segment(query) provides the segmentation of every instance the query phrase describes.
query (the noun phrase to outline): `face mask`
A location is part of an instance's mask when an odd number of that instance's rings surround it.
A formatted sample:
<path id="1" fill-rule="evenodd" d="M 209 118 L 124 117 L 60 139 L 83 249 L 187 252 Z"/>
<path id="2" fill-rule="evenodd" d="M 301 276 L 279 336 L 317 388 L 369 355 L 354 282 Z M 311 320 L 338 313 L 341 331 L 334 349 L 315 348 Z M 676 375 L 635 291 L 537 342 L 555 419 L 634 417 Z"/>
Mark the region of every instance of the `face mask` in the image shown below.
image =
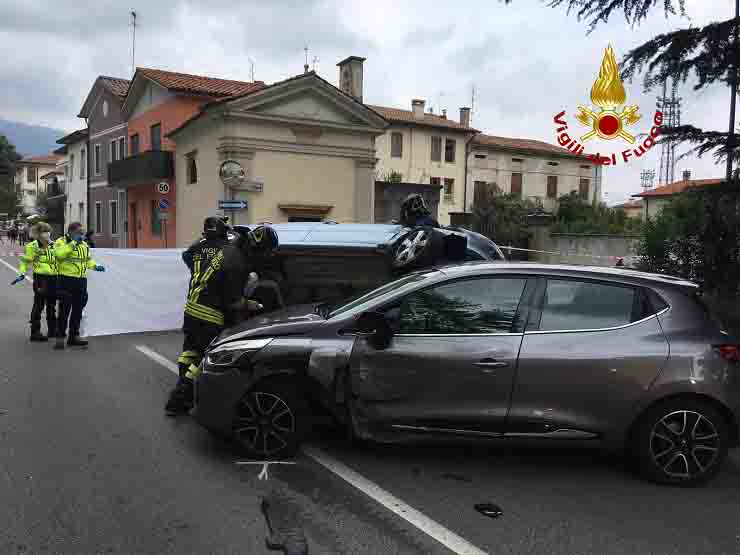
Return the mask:
<path id="1" fill-rule="evenodd" d="M 75 241 L 81 241 L 83 238 L 83 234 L 81 233 L 78 232 L 71 234 L 71 238 Z"/>
<path id="2" fill-rule="evenodd" d="M 46 242 L 49 242 L 50 240 L 50 232 L 42 232 L 40 235 L 41 239 Z"/>

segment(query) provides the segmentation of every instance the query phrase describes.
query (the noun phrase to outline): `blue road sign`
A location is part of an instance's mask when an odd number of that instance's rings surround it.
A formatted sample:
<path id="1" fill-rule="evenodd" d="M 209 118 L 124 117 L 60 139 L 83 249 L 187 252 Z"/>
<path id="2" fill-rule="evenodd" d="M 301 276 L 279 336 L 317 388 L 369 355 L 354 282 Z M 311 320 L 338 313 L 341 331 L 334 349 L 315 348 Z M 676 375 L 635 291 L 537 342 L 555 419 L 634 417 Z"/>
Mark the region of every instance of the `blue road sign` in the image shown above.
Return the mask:
<path id="1" fill-rule="evenodd" d="M 169 209 L 170 204 L 168 200 L 166 199 L 160 199 L 159 202 L 159 208 L 161 211 L 165 211 Z"/>
<path id="2" fill-rule="evenodd" d="M 243 210 L 248 208 L 248 202 L 244 200 L 218 200 L 218 210 Z"/>

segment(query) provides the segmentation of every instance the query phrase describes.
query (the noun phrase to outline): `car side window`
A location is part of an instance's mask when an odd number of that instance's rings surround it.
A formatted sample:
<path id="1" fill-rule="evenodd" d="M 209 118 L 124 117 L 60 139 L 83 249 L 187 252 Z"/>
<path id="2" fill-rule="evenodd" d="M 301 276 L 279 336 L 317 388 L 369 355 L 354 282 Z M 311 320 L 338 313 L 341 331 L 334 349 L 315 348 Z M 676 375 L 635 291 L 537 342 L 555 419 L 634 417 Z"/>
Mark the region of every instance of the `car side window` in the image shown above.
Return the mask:
<path id="1" fill-rule="evenodd" d="M 640 297 L 636 289 L 632 287 L 573 280 L 547 279 L 539 331 L 559 331 L 610 328 L 628 324 L 641 318 L 639 306 Z"/>
<path id="2" fill-rule="evenodd" d="M 526 278 L 489 278 L 462 280 L 433 287 L 410 294 L 402 302 L 397 313 L 397 329 L 399 334 L 473 334 L 506 333 L 511 332 L 514 320 L 525 285 Z"/>

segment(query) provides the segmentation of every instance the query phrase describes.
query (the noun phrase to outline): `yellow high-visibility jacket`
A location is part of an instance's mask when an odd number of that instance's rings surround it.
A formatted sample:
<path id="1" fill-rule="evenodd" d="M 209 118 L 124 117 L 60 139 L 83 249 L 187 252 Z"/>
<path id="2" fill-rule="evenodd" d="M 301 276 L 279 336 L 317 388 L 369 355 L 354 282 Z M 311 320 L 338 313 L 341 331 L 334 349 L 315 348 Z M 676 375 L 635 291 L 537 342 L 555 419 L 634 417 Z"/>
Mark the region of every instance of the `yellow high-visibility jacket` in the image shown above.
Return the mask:
<path id="1" fill-rule="evenodd" d="M 91 257 L 89 247 L 84 241 L 76 242 L 71 239 L 67 234 L 54 242 L 54 252 L 57 264 L 57 274 L 61 276 L 80 278 L 85 278 L 88 270 L 96 268 L 97 264 Z"/>
<path id="2" fill-rule="evenodd" d="M 44 247 L 39 240 L 34 240 L 25 245 L 25 253 L 21 258 L 21 262 L 19 268 L 21 274 L 26 274 L 29 265 L 33 267 L 33 274 L 53 276 L 57 274 L 57 268 L 54 250 L 54 246 L 51 242 Z"/>

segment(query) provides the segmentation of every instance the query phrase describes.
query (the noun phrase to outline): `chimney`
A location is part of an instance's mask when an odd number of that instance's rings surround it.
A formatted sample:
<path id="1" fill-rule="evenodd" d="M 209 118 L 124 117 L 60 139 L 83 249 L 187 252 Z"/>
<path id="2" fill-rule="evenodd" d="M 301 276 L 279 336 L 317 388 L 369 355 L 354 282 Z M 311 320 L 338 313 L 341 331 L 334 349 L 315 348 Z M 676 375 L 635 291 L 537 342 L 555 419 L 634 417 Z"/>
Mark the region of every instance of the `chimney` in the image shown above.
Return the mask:
<path id="1" fill-rule="evenodd" d="M 690 181 L 691 177 L 691 170 L 683 170 L 682 174 L 683 180 L 684 181 Z"/>
<path id="2" fill-rule="evenodd" d="M 424 117 L 425 100 L 421 99 L 412 99 L 412 110 L 414 118 L 421 119 Z"/>
<path id="3" fill-rule="evenodd" d="M 467 107 L 461 107 L 459 110 L 460 114 L 460 118 L 459 120 L 460 124 L 466 127 L 470 127 L 470 116 L 471 108 Z"/>
<path id="4" fill-rule="evenodd" d="M 442 109 L 442 113 L 441 117 L 444 119 L 447 119 L 447 111 L 446 109 Z"/>
<path id="5" fill-rule="evenodd" d="M 339 70 L 339 88 L 346 93 L 352 96 L 359 101 L 363 102 L 363 62 L 367 59 L 357 56 L 351 56 L 337 63 Z"/>

